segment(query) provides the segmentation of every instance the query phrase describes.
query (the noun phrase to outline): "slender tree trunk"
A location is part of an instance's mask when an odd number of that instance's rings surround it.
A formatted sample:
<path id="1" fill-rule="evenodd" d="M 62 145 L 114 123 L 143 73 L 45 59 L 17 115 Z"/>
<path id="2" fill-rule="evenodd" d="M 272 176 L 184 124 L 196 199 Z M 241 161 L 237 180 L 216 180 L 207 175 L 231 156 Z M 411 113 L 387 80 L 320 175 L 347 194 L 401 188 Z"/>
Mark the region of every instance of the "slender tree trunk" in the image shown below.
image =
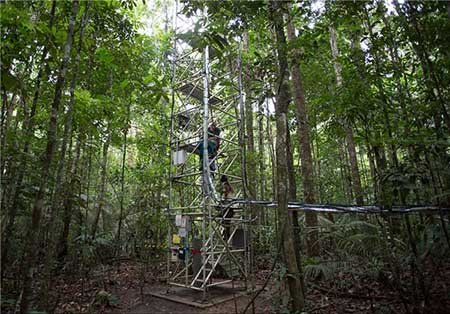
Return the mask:
<path id="1" fill-rule="evenodd" d="M 385 152 L 383 147 L 379 145 L 373 145 L 373 150 L 376 168 L 376 173 L 377 185 L 379 186 L 378 193 L 379 198 L 377 199 L 377 203 L 383 206 L 388 206 L 392 205 L 392 200 L 389 198 L 390 194 L 388 190 L 387 184 L 384 179 L 384 175 L 386 171 L 387 167 L 386 157 Z"/>
<path id="2" fill-rule="evenodd" d="M 265 194 L 266 186 L 265 162 L 264 136 L 264 131 L 263 124 L 264 114 L 263 110 L 262 103 L 260 103 L 259 111 L 258 124 L 258 151 L 259 173 L 259 196 L 263 201 L 266 197 L 266 192 Z M 259 224 L 265 224 L 265 214 L 263 210 L 260 215 Z"/>
<path id="3" fill-rule="evenodd" d="M 5 84 L 1 84 L 2 99 L 1 116 L 1 124 L 0 126 L 1 132 L 0 136 L 1 140 L 1 151 L 4 152 L 5 148 L 6 131 L 7 131 L 9 123 L 9 117 L 11 116 L 10 112 L 10 108 L 13 108 L 14 101 L 13 103 L 14 98 L 13 97 L 9 103 L 8 102 L 8 97 L 6 89 L 4 85 Z M 1 158 L 0 167 L 0 175 L 3 174 L 3 168 L 4 170 L 3 161 L 3 155 L 1 155 L 0 158 Z"/>
<path id="4" fill-rule="evenodd" d="M 438 176 L 435 172 L 436 167 L 434 166 L 430 157 L 430 152 L 425 152 L 424 155 L 425 161 L 429 170 L 429 174 L 432 187 L 433 191 L 433 195 L 442 195 L 442 188 L 439 182 Z M 425 193 L 425 197 L 426 201 L 427 202 L 431 203 L 431 196 L 433 196 L 428 193 Z M 441 205 L 441 198 L 437 196 L 437 203 Z"/>
<path id="5" fill-rule="evenodd" d="M 68 177 L 64 185 L 65 189 L 65 195 L 63 203 L 63 227 L 61 233 L 59 237 L 57 248 L 58 252 L 57 255 L 59 263 L 62 265 L 68 253 L 68 238 L 70 229 L 70 225 L 73 213 L 73 202 L 74 196 L 81 182 L 79 182 L 79 173 L 78 166 L 80 158 L 82 142 L 81 141 L 81 134 L 78 138 L 75 149 L 75 158 L 72 163 L 70 167 L 70 180 Z"/>
<path id="6" fill-rule="evenodd" d="M 448 0 L 446 0 L 446 3 L 447 13 L 450 20 L 450 1 Z"/>
<path id="7" fill-rule="evenodd" d="M 276 160 L 275 151 L 273 143 L 273 138 L 274 140 L 272 129 L 270 118 L 270 113 L 268 113 L 267 116 L 267 129 L 266 127 L 267 135 L 267 140 L 269 144 L 270 160 L 271 162 L 272 176 L 272 195 L 273 199 L 277 199 L 276 186 Z"/>
<path id="8" fill-rule="evenodd" d="M 361 183 L 360 173 L 359 173 L 357 157 L 355 141 L 354 140 L 353 130 L 349 122 L 344 118 L 343 125 L 345 132 L 351 172 L 352 182 L 352 187 L 355 194 L 355 199 L 356 203 L 360 205 L 364 204 L 364 200 L 362 188 Z M 343 82 L 342 73 L 342 69 L 341 65 L 338 60 L 339 56 L 339 51 L 338 47 L 336 29 L 331 25 L 329 26 L 330 36 L 330 43 L 334 66 L 335 73 L 336 77 L 336 84 L 338 88 L 342 88 Z"/>
<path id="9" fill-rule="evenodd" d="M 388 111 L 388 108 L 393 106 L 392 105 L 386 93 L 382 81 L 383 75 L 381 72 L 381 64 L 380 59 L 378 53 L 374 47 L 375 39 L 369 13 L 366 7 L 364 11 L 366 18 L 366 22 L 369 33 L 369 38 L 372 43 L 372 47 L 370 50 L 374 60 L 374 67 L 376 76 L 375 83 L 378 90 L 380 99 L 382 104 L 382 111 L 384 119 L 384 123 L 386 127 L 386 134 L 391 143 L 388 145 L 389 149 L 390 160 L 395 168 L 399 167 L 398 166 L 398 162 L 397 151 L 396 147 L 393 142 L 393 134 L 392 127 Z"/>
<path id="10" fill-rule="evenodd" d="M 351 201 L 351 187 L 350 183 L 348 179 L 346 164 L 345 152 L 343 148 L 343 145 L 340 145 L 339 150 L 340 171 L 341 178 L 342 184 L 342 189 L 345 199 L 345 203 L 349 204 Z"/>
<path id="11" fill-rule="evenodd" d="M 374 202 L 378 202 L 379 198 L 379 186 L 376 173 L 375 159 L 373 155 L 373 153 L 371 148 L 368 143 L 367 146 L 367 157 L 369 161 L 370 172 L 372 180 L 373 186 L 373 200 Z"/>
<path id="12" fill-rule="evenodd" d="M 111 138 L 111 132 L 108 128 L 108 133 L 107 138 L 103 146 L 103 154 L 101 168 L 101 181 L 99 191 L 98 200 L 99 198 L 97 211 L 92 226 L 91 236 L 92 240 L 94 240 L 97 232 L 100 216 L 102 213 L 105 202 L 106 186 L 107 176 L 108 170 L 107 172 L 108 151 Z"/>
<path id="13" fill-rule="evenodd" d="M 350 164 L 351 180 L 356 204 L 360 205 L 364 205 L 364 198 L 361 183 L 360 171 L 359 170 L 356 150 L 352 128 L 347 126 L 345 129 L 347 146 L 347 150 Z"/>
<path id="14" fill-rule="evenodd" d="M 127 150 L 127 139 L 129 127 L 130 109 L 131 104 L 128 104 L 127 109 L 127 116 L 126 125 L 123 131 L 123 149 L 121 171 L 121 184 L 120 205 L 120 209 L 118 226 L 117 237 L 117 244 L 119 247 L 117 253 L 120 253 L 121 241 L 121 232 L 123 220 L 124 203 L 125 183 L 125 170 Z"/>
<path id="15" fill-rule="evenodd" d="M 13 114 L 15 108 L 17 95 L 14 93 L 11 97 L 10 101 L 8 101 L 8 94 L 5 86 L 3 84 L 1 85 L 2 101 L 1 115 L 0 140 L 1 144 L 0 148 L 2 153 L 0 156 L 0 174 L 2 177 L 5 172 L 7 161 L 7 159 L 4 153 L 7 147 L 8 137 L 10 130 L 10 125 Z"/>
<path id="16" fill-rule="evenodd" d="M 244 79 L 245 103 L 244 102 L 245 110 L 245 143 L 246 147 L 245 152 L 245 187 L 248 192 L 247 197 L 252 200 L 256 200 L 256 191 L 257 185 L 253 183 L 257 180 L 257 170 L 255 145 L 254 141 L 253 94 L 251 89 L 252 75 L 249 65 L 244 65 L 243 73 Z M 249 45 L 249 36 L 246 30 L 243 35 L 243 53 L 248 55 Z M 262 213 L 255 204 L 249 206 L 252 217 L 260 217 Z M 259 224 L 261 219 L 257 219 Z"/>
<path id="17" fill-rule="evenodd" d="M 286 137 L 287 137 L 286 141 L 287 147 L 286 152 L 287 150 L 287 155 L 288 187 L 288 200 L 291 201 L 296 201 L 296 185 L 295 172 L 293 158 L 294 149 L 293 144 L 291 141 L 291 138 L 288 125 L 286 127 L 287 132 Z M 296 211 L 293 212 L 297 213 Z"/>
<path id="18" fill-rule="evenodd" d="M 32 280 L 32 268 L 36 259 L 36 239 L 38 235 L 42 211 L 46 194 L 46 190 L 49 177 L 50 168 L 53 158 L 55 145 L 57 141 L 56 136 L 59 108 L 65 80 L 66 73 L 70 56 L 77 13 L 79 8 L 79 0 L 72 1 L 72 8 L 64 51 L 64 53 L 55 87 L 55 94 L 52 105 L 52 110 L 48 128 L 46 151 L 43 160 L 43 164 L 39 188 L 32 211 L 32 219 L 30 228 L 28 230 L 26 238 L 25 254 L 21 271 L 23 281 L 23 285 L 20 306 L 20 314 L 26 314 L 29 304 L 29 297 Z"/>
<path id="19" fill-rule="evenodd" d="M 288 201 L 295 202 L 297 198 L 296 195 L 296 183 L 294 163 L 294 146 L 290 136 L 289 125 L 287 124 L 286 128 L 287 160 L 288 184 Z M 294 240 L 296 257 L 298 264 L 300 260 L 301 262 L 300 249 L 301 238 L 300 235 L 300 227 L 298 219 L 298 211 L 289 211 L 289 215 L 291 215 L 294 230 L 295 242 Z M 302 280 L 303 283 L 303 277 Z"/>
<path id="20" fill-rule="evenodd" d="M 250 199 L 256 199 L 256 192 L 255 188 L 257 186 L 253 183 L 256 177 L 256 164 L 254 138 L 254 124 L 253 117 L 252 94 L 251 88 L 250 84 L 252 79 L 251 74 L 250 68 L 248 65 L 244 67 L 245 96 L 245 118 L 246 140 L 246 150 L 247 156 L 246 165 L 247 177 L 249 182 L 247 182 L 247 187 L 249 194 Z M 248 32 L 244 32 L 243 37 L 243 52 L 244 54 L 248 53 L 249 45 L 249 37 Z"/>
<path id="21" fill-rule="evenodd" d="M 86 200 L 85 210 L 84 217 L 84 222 L 85 226 L 84 231 L 84 241 L 87 241 L 88 237 L 88 217 L 90 210 L 89 205 L 90 207 L 90 191 L 91 183 L 92 161 L 92 147 L 90 144 L 87 149 L 88 149 L 87 163 L 86 180 L 85 179 L 86 184 L 85 188 Z M 92 138 L 91 136 L 91 140 L 92 142 Z"/>
<path id="22" fill-rule="evenodd" d="M 370 181 L 368 174 L 370 171 L 367 167 L 367 163 L 365 157 L 366 157 L 365 146 L 360 146 L 359 155 L 358 159 L 360 172 L 362 181 L 366 183 L 367 187 Z M 368 193 L 366 196 L 365 194 L 365 201 L 368 205 L 373 203 L 373 200 Z"/>
<path id="23" fill-rule="evenodd" d="M 383 14 L 382 18 L 387 31 L 389 35 L 390 43 L 388 46 L 389 53 L 394 67 L 394 79 L 395 77 L 398 93 L 398 99 L 400 106 L 401 111 L 404 122 L 404 134 L 406 139 L 409 139 L 411 132 L 410 128 L 410 124 L 407 106 L 405 105 L 412 105 L 412 97 L 408 85 L 409 85 L 408 80 L 409 81 L 406 70 L 403 65 L 398 53 L 398 46 L 397 42 L 394 37 L 395 36 L 391 28 L 390 22 L 387 17 Z M 413 157 L 413 150 L 411 145 L 408 145 L 408 151 L 411 158 Z"/>
<path id="24" fill-rule="evenodd" d="M 349 161 L 348 150 L 345 149 L 345 141 L 343 141 L 342 144 L 342 153 L 344 162 L 345 176 L 348 188 L 349 193 L 348 204 L 353 202 L 354 197 L 354 192 L 352 182 L 351 172 L 349 164 Z"/>
<path id="25" fill-rule="evenodd" d="M 352 188 L 355 194 L 355 199 L 356 203 L 360 205 L 364 204 L 364 200 L 362 188 L 360 175 L 358 167 L 356 148 L 354 139 L 353 130 L 348 121 L 344 117 L 343 125 L 345 132 L 347 145 L 347 149 L 349 157 L 351 174 L 351 178 Z M 339 51 L 338 47 L 336 29 L 331 25 L 329 26 L 330 36 L 330 43 L 334 66 L 335 73 L 336 77 L 336 84 L 338 89 L 342 88 L 343 82 L 342 73 L 342 69 L 341 65 L 338 60 L 339 56 Z"/>
<path id="26" fill-rule="evenodd" d="M 14 232 L 14 227 L 20 201 L 20 197 L 23 189 L 22 183 L 25 175 L 27 160 L 31 139 L 31 135 L 33 134 L 35 123 L 34 119 L 37 107 L 37 103 L 39 98 L 41 89 L 40 88 L 41 82 L 44 74 L 45 66 L 47 63 L 46 59 L 48 54 L 48 49 L 47 45 L 44 45 L 36 81 L 35 91 L 29 116 L 25 124 L 25 141 L 18 167 L 18 173 L 16 173 L 16 180 L 13 187 L 11 188 L 12 200 L 12 204 L 5 203 L 8 205 L 8 219 L 4 234 L 2 237 L 3 242 L 1 248 L 1 278 L 3 278 L 5 269 L 8 264 L 8 254 L 10 242 L 9 242 L 13 236 Z M 50 16 L 49 28 L 52 28 L 54 20 L 56 5 L 56 0 L 53 0 Z"/>
<path id="27" fill-rule="evenodd" d="M 277 142 L 276 147 L 277 163 L 277 194 L 279 222 L 279 228 L 283 245 L 283 255 L 289 274 L 287 280 L 292 301 L 293 312 L 302 312 L 305 304 L 302 280 L 300 269 L 300 261 L 297 260 L 294 239 L 294 234 L 292 226 L 292 219 L 288 212 L 288 202 L 287 195 L 288 191 L 287 168 L 287 116 L 289 100 L 288 90 L 289 90 L 288 80 L 289 76 L 288 69 L 287 50 L 286 52 L 287 45 L 283 25 L 284 23 L 281 8 L 282 3 L 278 1 L 270 1 L 270 11 L 272 19 L 274 23 L 277 41 L 277 52 L 279 71 L 279 84 L 277 94 L 276 106 Z"/>
<path id="28" fill-rule="evenodd" d="M 299 66 L 300 62 L 300 55 L 298 49 L 293 49 L 291 56 L 291 71 L 294 94 L 294 101 L 296 109 L 297 127 L 300 149 L 302 175 L 303 183 L 304 201 L 307 203 L 315 203 L 313 164 L 311 149 L 309 120 L 306 106 L 305 95 Z M 318 221 L 317 213 L 313 212 L 305 212 L 306 226 L 311 229 L 307 233 L 307 251 L 310 256 L 315 256 L 319 255 L 320 248 L 318 230 L 317 231 Z M 288 38 L 291 43 L 296 40 L 295 30 L 290 18 L 288 24 Z"/>

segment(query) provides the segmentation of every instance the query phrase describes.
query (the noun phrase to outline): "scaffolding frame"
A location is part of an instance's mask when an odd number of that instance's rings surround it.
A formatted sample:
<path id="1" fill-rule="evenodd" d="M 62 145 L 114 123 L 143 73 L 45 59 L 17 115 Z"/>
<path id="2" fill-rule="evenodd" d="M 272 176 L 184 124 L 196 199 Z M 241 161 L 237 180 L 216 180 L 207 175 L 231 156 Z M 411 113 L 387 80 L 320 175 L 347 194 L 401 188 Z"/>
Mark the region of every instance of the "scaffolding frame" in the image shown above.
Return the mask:
<path id="1" fill-rule="evenodd" d="M 221 59 L 209 53 L 214 50 L 208 44 L 199 49 L 191 43 L 199 37 L 190 37 L 192 28 L 200 33 L 205 30 L 208 22 L 206 9 L 202 12 L 191 12 L 190 16 L 183 15 L 177 0 L 174 11 L 172 65 L 172 90 L 170 138 L 169 203 L 167 214 L 169 224 L 167 241 L 170 249 L 167 260 L 167 276 L 169 285 L 187 288 L 203 292 L 203 300 L 206 300 L 208 288 L 230 283 L 234 286 L 234 279 L 241 278 L 245 288 L 250 288 L 247 281 L 252 280 L 251 227 L 252 217 L 247 205 L 221 199 L 217 189 L 220 177 L 226 175 L 235 190 L 235 198 L 245 198 L 244 170 L 245 162 L 243 94 L 241 60 L 241 42 L 237 43 L 238 49 L 235 58 Z M 208 153 L 209 138 L 217 136 L 210 133 L 209 128 L 212 123 L 223 129 L 220 136 L 221 144 L 217 154 L 210 160 Z M 194 270 L 194 254 L 201 254 L 201 268 Z M 192 248 L 194 239 L 201 240 L 201 252 Z M 173 222 L 181 218 L 190 222 L 181 227 Z M 218 278 L 217 273 L 220 267 L 228 278 Z M 174 240 L 177 231 L 179 237 L 176 244 Z M 236 245 L 236 239 L 243 243 Z M 181 162 L 175 156 L 181 156 Z M 224 67 L 224 60 L 229 62 Z"/>

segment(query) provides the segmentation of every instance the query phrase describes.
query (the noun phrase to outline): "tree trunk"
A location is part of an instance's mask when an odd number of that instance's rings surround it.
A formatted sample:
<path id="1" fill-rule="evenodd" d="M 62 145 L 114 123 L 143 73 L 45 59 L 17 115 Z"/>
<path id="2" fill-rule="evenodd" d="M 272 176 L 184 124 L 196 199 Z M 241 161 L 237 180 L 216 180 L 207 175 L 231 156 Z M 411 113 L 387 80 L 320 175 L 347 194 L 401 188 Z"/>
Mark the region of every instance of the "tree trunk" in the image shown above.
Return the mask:
<path id="1" fill-rule="evenodd" d="M 289 126 L 287 123 L 286 130 L 287 158 L 288 186 L 288 201 L 295 202 L 297 198 L 296 195 L 296 183 L 294 163 L 293 161 L 294 149 L 290 134 Z M 294 239 L 296 258 L 299 264 L 301 260 L 300 251 L 301 236 L 300 238 L 300 227 L 298 219 L 298 211 L 289 211 L 289 214 L 291 217 L 293 225 L 295 238 Z"/>
<path id="2" fill-rule="evenodd" d="M 259 111 L 258 124 L 258 150 L 259 172 L 259 196 L 263 201 L 266 197 L 266 192 L 265 194 L 266 186 L 265 161 L 264 136 L 263 120 L 264 118 L 263 103 L 260 103 Z M 265 224 L 265 211 L 262 211 L 259 220 L 259 224 Z"/>
<path id="3" fill-rule="evenodd" d="M 1 83 L 2 102 L 1 115 L 0 138 L 0 151 L 4 153 L 0 155 L 0 175 L 3 177 L 6 168 L 7 160 L 5 157 L 4 152 L 6 151 L 10 130 L 10 125 L 13 114 L 15 109 L 17 94 L 15 93 L 12 95 L 10 101 L 8 101 L 8 94 L 5 86 Z"/>
<path id="4" fill-rule="evenodd" d="M 287 158 L 288 190 L 288 200 L 293 202 L 296 201 L 296 185 L 295 172 L 293 158 L 294 148 L 292 144 L 291 139 L 288 123 L 287 124 L 286 128 L 287 132 L 286 136 L 287 154 Z M 295 214 L 298 211 L 294 211 Z"/>
<path id="5" fill-rule="evenodd" d="M 251 74 L 250 68 L 248 65 L 244 67 L 244 77 L 245 87 L 244 85 L 245 93 L 245 118 L 246 140 L 246 159 L 247 183 L 247 187 L 249 194 L 249 198 L 253 200 L 256 199 L 256 185 L 252 183 L 256 180 L 256 161 L 254 139 L 254 125 L 253 116 L 252 95 L 251 88 L 250 84 L 252 79 Z M 249 45 L 249 39 L 248 32 L 244 32 L 243 37 L 243 54 L 248 53 Z"/>
<path id="6" fill-rule="evenodd" d="M 106 187 L 107 175 L 107 163 L 108 151 L 111 138 L 111 132 L 108 128 L 108 133 L 107 138 L 103 146 L 103 154 L 101 168 L 101 181 L 99 191 L 98 202 L 98 206 L 94 221 L 92 225 L 91 239 L 94 240 L 97 232 L 100 216 L 102 213 L 105 202 Z"/>
<path id="7" fill-rule="evenodd" d="M 88 150 L 87 157 L 85 179 L 81 181 L 86 183 L 85 189 L 84 191 L 86 195 L 86 200 L 84 218 L 84 222 L 85 226 L 84 231 L 84 241 L 87 241 L 88 237 L 88 217 L 90 210 L 89 206 L 90 204 L 90 191 L 91 183 L 92 161 L 92 147 L 90 144 L 87 148 Z M 92 142 L 92 138 L 91 136 L 91 140 Z"/>
<path id="8" fill-rule="evenodd" d="M 267 116 L 267 129 L 266 127 L 267 135 L 267 140 L 269 144 L 270 159 L 272 172 L 272 177 L 271 175 L 272 181 L 272 185 L 271 187 L 273 200 L 277 198 L 276 187 L 276 182 L 275 184 L 276 178 L 276 165 L 275 167 L 276 162 L 275 149 L 273 143 L 273 138 L 274 140 L 272 129 L 270 118 L 270 113 L 268 113 Z"/>
<path id="9" fill-rule="evenodd" d="M 378 195 L 377 204 L 384 206 L 389 206 L 392 204 L 392 200 L 389 198 L 390 194 L 387 187 L 387 184 L 384 179 L 384 175 L 386 171 L 387 165 L 385 152 L 383 147 L 379 145 L 373 145 L 373 152 L 375 161 L 376 177 L 378 189 Z"/>
<path id="10" fill-rule="evenodd" d="M 313 165 L 310 140 L 310 132 L 308 115 L 307 111 L 304 91 L 299 67 L 300 61 L 300 57 L 298 49 L 293 49 L 291 55 L 291 71 L 294 95 L 294 101 L 296 109 L 297 127 L 300 148 L 301 164 L 303 183 L 304 202 L 308 203 L 315 203 L 315 199 Z M 320 248 L 318 230 L 317 232 L 318 220 L 317 213 L 313 212 L 305 212 L 306 226 L 311 229 L 307 233 L 307 251 L 310 256 L 315 256 L 319 255 Z M 290 18 L 288 24 L 288 38 L 291 43 L 296 40 L 295 30 Z"/>
<path id="11" fill-rule="evenodd" d="M 344 118 L 342 122 L 345 131 L 347 146 L 350 164 L 352 189 L 355 194 L 355 200 L 357 204 L 363 204 L 364 202 L 360 176 L 358 166 L 357 156 L 356 151 L 354 139 L 353 130 L 348 121 Z M 337 36 L 335 27 L 331 25 L 329 26 L 330 36 L 330 43 L 334 67 L 336 78 L 336 84 L 338 89 L 342 87 L 343 83 L 342 73 L 342 69 L 341 65 L 338 60 L 339 55 L 339 51 L 337 41 Z"/>
<path id="12" fill-rule="evenodd" d="M 37 252 L 36 247 L 36 239 L 38 235 L 42 211 L 46 194 L 46 190 L 49 177 L 50 168 L 53 158 L 54 150 L 57 140 L 56 135 L 59 109 L 71 50 L 77 13 L 79 8 L 79 0 L 72 1 L 72 8 L 64 51 L 64 53 L 55 87 L 55 93 L 52 105 L 52 109 L 48 128 L 47 139 L 47 145 L 45 154 L 43 160 L 43 165 L 41 173 L 41 178 L 38 192 L 34 204 L 32 212 L 32 218 L 31 225 L 27 232 L 23 263 L 21 273 L 23 280 L 23 285 L 20 306 L 20 314 L 26 314 L 29 304 L 29 297 L 32 280 L 32 268 L 35 262 Z"/>
<path id="13" fill-rule="evenodd" d="M 120 205 L 120 209 L 118 227 L 117 235 L 116 240 L 117 238 L 117 244 L 119 247 L 117 252 L 120 253 L 121 242 L 121 232 L 123 220 L 124 202 L 124 198 L 125 188 L 124 190 L 125 182 L 125 169 L 127 150 L 127 139 L 129 127 L 130 112 L 130 108 L 131 104 L 128 104 L 127 109 L 127 117 L 126 124 L 123 131 L 123 149 L 121 171 L 121 184 Z"/>
<path id="14" fill-rule="evenodd" d="M 364 205 L 364 199 L 363 192 L 361 184 L 361 179 L 359 170 L 356 150 L 352 128 L 348 126 L 345 127 L 346 136 L 347 148 L 350 165 L 351 178 L 352 186 L 355 200 L 357 205 Z"/>
<path id="15" fill-rule="evenodd" d="M 355 199 L 356 203 L 360 205 L 364 204 L 364 200 L 363 193 L 361 185 L 361 180 L 358 165 L 355 143 L 354 139 L 353 130 L 348 121 L 344 118 L 342 122 L 345 132 L 351 172 L 352 182 L 352 187 L 355 194 Z M 336 78 L 336 84 L 339 90 L 343 84 L 342 69 L 341 65 L 338 60 L 339 55 L 339 51 L 337 41 L 337 36 L 335 27 L 331 25 L 329 26 L 330 36 L 330 43 L 333 60 L 334 67 Z"/>
<path id="16" fill-rule="evenodd" d="M 398 167 L 397 149 L 393 142 L 393 133 L 390 119 L 388 111 L 388 108 L 393 106 L 391 102 L 386 94 L 385 89 L 383 85 L 382 79 L 384 76 L 381 72 L 381 64 L 380 59 L 378 53 L 373 46 L 375 42 L 375 37 L 373 31 L 373 27 L 371 23 L 370 16 L 367 8 L 364 8 L 367 26 L 369 33 L 369 38 L 372 44 L 370 51 L 373 57 L 374 61 L 374 68 L 376 76 L 375 80 L 375 84 L 378 90 L 382 106 L 382 111 L 384 119 L 384 123 L 386 127 L 386 134 L 391 143 L 388 145 L 389 149 L 390 160 L 395 169 Z"/>
<path id="17" fill-rule="evenodd" d="M 379 190 L 376 175 L 376 171 L 374 157 L 371 148 L 367 142 L 367 156 L 369 163 L 371 179 L 372 179 L 372 184 L 373 196 L 372 203 L 375 203 L 378 198 L 379 192 Z"/>
<path id="18" fill-rule="evenodd" d="M 448 0 L 446 0 L 446 5 L 448 17 L 450 18 L 450 1 Z"/>
<path id="19" fill-rule="evenodd" d="M 394 72 L 394 79 L 395 77 L 398 93 L 398 100 L 399 102 L 403 120 L 405 125 L 404 130 L 405 139 L 409 139 L 411 132 L 410 128 L 410 124 L 408 113 L 408 109 L 406 105 L 412 105 L 412 96 L 409 89 L 409 80 L 406 69 L 404 67 L 401 59 L 398 53 L 398 45 L 391 28 L 388 18 L 383 14 L 382 17 L 384 24 L 389 35 L 390 43 L 388 46 L 389 53 L 393 64 Z M 409 143 L 408 147 L 408 151 L 411 159 L 413 157 L 413 147 Z M 411 106 L 410 109 L 414 109 Z"/>
<path id="20" fill-rule="evenodd" d="M 345 200 L 345 203 L 349 204 L 350 203 L 351 195 L 350 188 L 351 188 L 348 181 L 347 173 L 345 163 L 345 157 L 344 155 L 345 153 L 342 147 L 344 145 L 340 145 L 338 150 L 339 156 L 339 161 L 340 175 L 342 183 L 342 192 L 344 196 Z M 341 144 L 341 142 L 338 143 Z"/>
<path id="21" fill-rule="evenodd" d="M 247 197 L 251 200 L 256 200 L 256 190 L 257 186 L 255 183 L 257 179 L 257 172 L 256 155 L 254 139 L 253 103 L 252 90 L 251 90 L 252 74 L 249 65 L 244 65 L 243 69 L 244 83 L 245 100 L 244 104 L 245 108 L 244 112 L 245 122 L 245 182 L 245 188 L 248 193 Z M 249 36 L 247 30 L 243 35 L 243 53 L 247 55 L 249 48 Z M 252 217 L 260 217 L 262 213 L 255 204 L 250 204 L 249 207 Z"/>
<path id="22" fill-rule="evenodd" d="M 79 176 L 77 176 L 78 168 L 81 152 L 81 136 L 79 136 L 76 144 L 75 151 L 75 158 L 70 167 L 70 180 L 66 180 L 66 183 L 64 184 L 65 190 L 65 195 L 63 203 L 63 227 L 61 233 L 59 237 L 57 248 L 58 252 L 57 255 L 60 265 L 64 264 L 64 260 L 68 253 L 68 239 L 73 211 L 73 199 L 76 191 L 78 190 L 77 185 L 82 184 L 79 182 Z"/>
<path id="23" fill-rule="evenodd" d="M 282 3 L 278 1 L 270 1 L 270 12 L 275 28 L 277 43 L 277 52 L 279 71 L 279 84 L 276 99 L 276 109 L 277 140 L 276 147 L 277 163 L 277 198 L 278 206 L 277 210 L 279 217 L 279 228 L 283 245 L 283 256 L 289 273 L 287 277 L 287 280 L 292 301 L 292 308 L 293 312 L 302 312 L 305 304 L 302 280 L 300 272 L 300 261 L 297 261 L 294 240 L 295 237 L 293 232 L 291 215 L 288 214 L 288 202 L 287 195 L 288 191 L 287 168 L 287 116 L 289 100 L 288 89 L 289 89 L 288 80 L 289 79 L 287 53 L 286 49 L 287 45 L 283 25 L 284 23 L 281 8 Z"/>

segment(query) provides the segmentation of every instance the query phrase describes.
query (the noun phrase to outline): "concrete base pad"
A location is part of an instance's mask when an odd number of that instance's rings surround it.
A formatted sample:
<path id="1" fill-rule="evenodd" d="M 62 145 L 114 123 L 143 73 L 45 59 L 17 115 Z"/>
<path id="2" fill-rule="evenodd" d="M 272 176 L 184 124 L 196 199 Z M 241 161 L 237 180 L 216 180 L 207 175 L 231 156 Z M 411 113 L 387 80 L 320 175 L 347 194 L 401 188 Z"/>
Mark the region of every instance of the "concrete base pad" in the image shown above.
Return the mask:
<path id="1" fill-rule="evenodd" d="M 151 296 L 187 305 L 203 309 L 222 303 L 233 300 L 232 299 L 247 295 L 242 283 L 236 282 L 235 281 L 233 290 L 231 283 L 209 288 L 206 294 L 206 299 L 203 301 L 203 292 L 181 287 L 172 287 L 168 290 L 153 291 L 149 293 Z"/>

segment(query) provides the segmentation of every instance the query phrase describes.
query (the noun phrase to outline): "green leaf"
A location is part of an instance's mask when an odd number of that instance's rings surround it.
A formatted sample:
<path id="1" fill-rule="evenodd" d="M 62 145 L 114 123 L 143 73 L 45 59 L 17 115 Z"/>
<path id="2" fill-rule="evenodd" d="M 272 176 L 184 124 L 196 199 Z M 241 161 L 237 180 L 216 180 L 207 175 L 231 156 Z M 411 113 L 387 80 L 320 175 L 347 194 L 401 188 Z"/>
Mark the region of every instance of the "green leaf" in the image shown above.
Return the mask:
<path id="1" fill-rule="evenodd" d="M 122 81 L 120 85 L 122 89 L 124 89 L 130 84 L 130 80 L 126 79 L 123 81 Z"/>

